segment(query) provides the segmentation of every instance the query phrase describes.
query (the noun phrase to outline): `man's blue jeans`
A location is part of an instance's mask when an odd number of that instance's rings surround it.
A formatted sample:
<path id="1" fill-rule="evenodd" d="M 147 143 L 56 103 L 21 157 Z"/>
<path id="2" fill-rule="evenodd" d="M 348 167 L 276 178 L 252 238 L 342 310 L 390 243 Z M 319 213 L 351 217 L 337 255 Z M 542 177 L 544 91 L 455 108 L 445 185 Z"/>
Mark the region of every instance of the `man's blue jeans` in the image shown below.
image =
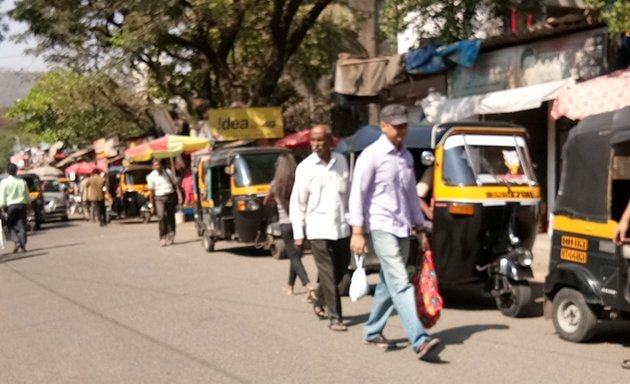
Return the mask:
<path id="1" fill-rule="evenodd" d="M 408 238 L 399 238 L 389 233 L 373 229 L 371 236 L 373 247 L 380 263 L 379 281 L 376 287 L 372 309 L 364 328 L 364 340 L 372 340 L 382 333 L 388 319 L 395 308 L 399 315 L 408 338 L 415 351 L 429 337 L 419 319 L 417 313 L 414 287 L 410 284 L 406 267 L 406 262 L 408 257 L 410 242 Z"/>

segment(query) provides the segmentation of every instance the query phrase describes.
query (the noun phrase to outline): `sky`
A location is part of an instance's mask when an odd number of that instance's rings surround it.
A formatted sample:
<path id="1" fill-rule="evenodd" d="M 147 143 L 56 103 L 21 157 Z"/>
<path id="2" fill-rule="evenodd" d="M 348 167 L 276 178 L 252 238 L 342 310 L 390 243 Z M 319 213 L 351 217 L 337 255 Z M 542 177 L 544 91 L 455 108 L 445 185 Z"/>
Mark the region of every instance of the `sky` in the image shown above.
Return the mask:
<path id="1" fill-rule="evenodd" d="M 24 51 L 35 44 L 32 42 L 24 44 L 17 44 L 11 41 L 11 36 L 26 29 L 25 25 L 10 21 L 9 26 L 8 38 L 0 43 L 0 69 L 19 70 L 36 72 L 47 71 L 46 65 L 42 59 L 34 56 L 25 54 Z M 13 8 L 13 0 L 0 0 L 0 12 L 5 12 Z"/>

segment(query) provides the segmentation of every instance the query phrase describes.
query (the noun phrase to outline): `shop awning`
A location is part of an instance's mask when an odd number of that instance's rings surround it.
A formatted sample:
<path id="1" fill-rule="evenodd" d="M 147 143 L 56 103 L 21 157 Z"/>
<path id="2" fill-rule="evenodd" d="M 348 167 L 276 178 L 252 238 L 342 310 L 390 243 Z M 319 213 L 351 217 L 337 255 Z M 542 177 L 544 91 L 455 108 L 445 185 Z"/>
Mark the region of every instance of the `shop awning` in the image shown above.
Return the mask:
<path id="1" fill-rule="evenodd" d="M 555 99 L 560 91 L 575 84 L 574 79 L 569 78 L 560 80 L 524 87 L 453 99 L 437 98 L 430 95 L 421 102 L 424 111 L 429 122 L 440 123 L 460 120 L 477 115 L 508 113 L 539 108 L 543 102 Z"/>
<path id="2" fill-rule="evenodd" d="M 588 116 L 614 111 L 630 105 L 630 69 L 626 69 L 613 72 L 607 75 L 601 76 L 582 82 L 559 93 L 557 98 L 554 102 L 551 112 L 552 119 L 558 119 L 563 116 L 573 120 L 580 120 Z"/>

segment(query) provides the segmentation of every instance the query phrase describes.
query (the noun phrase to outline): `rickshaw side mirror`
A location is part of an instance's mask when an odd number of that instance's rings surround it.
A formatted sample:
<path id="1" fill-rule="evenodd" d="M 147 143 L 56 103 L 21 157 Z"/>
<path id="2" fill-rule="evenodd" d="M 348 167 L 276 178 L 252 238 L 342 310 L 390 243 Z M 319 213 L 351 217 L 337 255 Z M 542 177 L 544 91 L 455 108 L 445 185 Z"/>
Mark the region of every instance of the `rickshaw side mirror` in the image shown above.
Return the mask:
<path id="1" fill-rule="evenodd" d="M 425 166 L 429 166 L 433 165 L 435 160 L 435 156 L 432 151 L 423 151 L 421 155 L 421 163 Z"/>
<path id="2" fill-rule="evenodd" d="M 225 173 L 231 176 L 233 176 L 235 172 L 234 166 L 232 163 L 224 168 Z"/>

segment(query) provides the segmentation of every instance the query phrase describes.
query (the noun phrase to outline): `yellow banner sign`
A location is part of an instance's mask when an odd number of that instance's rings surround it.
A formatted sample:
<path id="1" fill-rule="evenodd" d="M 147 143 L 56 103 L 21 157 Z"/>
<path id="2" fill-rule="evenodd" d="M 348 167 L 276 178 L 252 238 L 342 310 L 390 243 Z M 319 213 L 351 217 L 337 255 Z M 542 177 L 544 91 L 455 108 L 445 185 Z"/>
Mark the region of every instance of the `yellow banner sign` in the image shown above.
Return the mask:
<path id="1" fill-rule="evenodd" d="M 272 138 L 280 138 L 284 136 L 284 131 L 281 107 L 271 107 L 269 108 L 248 108 L 214 109 L 209 110 L 209 121 L 212 134 L 216 141 L 227 141 L 257 139 Z"/>
<path id="2" fill-rule="evenodd" d="M 569 261 L 584 264 L 587 262 L 587 252 L 573 250 L 571 249 L 561 248 L 560 258 Z"/>

